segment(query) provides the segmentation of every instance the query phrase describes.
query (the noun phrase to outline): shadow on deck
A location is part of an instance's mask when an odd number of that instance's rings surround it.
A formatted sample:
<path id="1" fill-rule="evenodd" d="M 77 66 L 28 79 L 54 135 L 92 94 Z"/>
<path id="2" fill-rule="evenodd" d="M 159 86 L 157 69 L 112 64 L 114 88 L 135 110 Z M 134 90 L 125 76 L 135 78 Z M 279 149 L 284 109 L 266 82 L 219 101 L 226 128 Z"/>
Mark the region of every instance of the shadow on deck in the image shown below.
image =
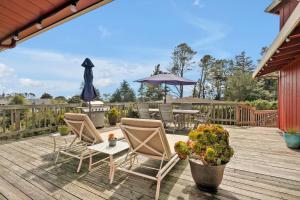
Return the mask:
<path id="1" fill-rule="evenodd" d="M 53 165 L 53 146 L 52 139 L 47 136 L 39 136 L 16 141 L 5 142 L 0 145 L 0 199 L 123 199 L 153 199 L 155 195 L 156 183 L 139 177 L 131 176 L 117 171 L 114 183 L 110 185 L 108 181 L 108 166 L 104 165 L 88 173 L 86 162 L 79 174 L 75 172 L 79 160 L 65 160 L 57 165 Z M 181 161 L 171 170 L 162 183 L 160 197 L 162 199 L 277 199 L 300 199 L 300 151 L 291 150 L 286 147 L 282 137 L 276 129 L 270 128 L 244 128 L 227 126 L 231 136 L 231 144 L 235 150 L 235 154 L 230 163 L 227 165 L 223 181 L 217 193 L 213 194 L 200 191 L 196 188 L 191 176 L 188 161 Z M 174 141 L 182 136 L 174 135 Z"/>

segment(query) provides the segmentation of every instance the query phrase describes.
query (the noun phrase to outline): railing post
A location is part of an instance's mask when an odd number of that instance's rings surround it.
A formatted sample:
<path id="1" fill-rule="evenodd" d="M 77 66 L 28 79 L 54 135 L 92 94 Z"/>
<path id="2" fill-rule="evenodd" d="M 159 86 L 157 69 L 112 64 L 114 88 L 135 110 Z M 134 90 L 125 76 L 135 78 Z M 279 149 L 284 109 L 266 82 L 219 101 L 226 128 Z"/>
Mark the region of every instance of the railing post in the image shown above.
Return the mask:
<path id="1" fill-rule="evenodd" d="M 32 107 L 32 128 L 36 128 L 36 119 L 35 121 L 36 118 L 35 113 L 35 109 L 36 108 Z"/>
<path id="2" fill-rule="evenodd" d="M 6 131 L 6 115 L 4 114 L 6 114 L 5 110 L 2 110 L 3 113 L 2 114 L 3 125 L 2 123 L 3 131 L 4 134 Z"/>
<path id="3" fill-rule="evenodd" d="M 18 110 L 15 110 L 15 125 L 16 131 L 19 131 L 21 127 L 20 126 L 20 110 L 16 109 Z"/>
<path id="4" fill-rule="evenodd" d="M 255 120 L 255 116 L 256 108 L 252 107 L 250 114 L 250 119 L 252 127 L 253 125 L 254 127 L 256 123 Z"/>
<path id="5" fill-rule="evenodd" d="M 236 125 L 239 126 L 240 124 L 241 119 L 240 118 L 240 106 L 238 104 L 235 106 L 236 112 L 236 117 L 235 122 L 236 120 Z"/>

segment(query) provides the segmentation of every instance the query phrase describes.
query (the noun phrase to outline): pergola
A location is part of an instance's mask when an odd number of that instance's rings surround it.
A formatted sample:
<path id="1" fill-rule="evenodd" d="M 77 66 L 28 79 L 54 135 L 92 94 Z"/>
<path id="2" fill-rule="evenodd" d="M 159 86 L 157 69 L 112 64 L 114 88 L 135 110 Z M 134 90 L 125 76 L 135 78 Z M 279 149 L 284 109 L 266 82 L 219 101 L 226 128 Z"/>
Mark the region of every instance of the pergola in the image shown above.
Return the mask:
<path id="1" fill-rule="evenodd" d="M 113 0 L 0 0 L 0 51 L 9 48 L 13 48 L 18 44 L 34 36 L 57 26 L 72 19 L 111 2 Z"/>

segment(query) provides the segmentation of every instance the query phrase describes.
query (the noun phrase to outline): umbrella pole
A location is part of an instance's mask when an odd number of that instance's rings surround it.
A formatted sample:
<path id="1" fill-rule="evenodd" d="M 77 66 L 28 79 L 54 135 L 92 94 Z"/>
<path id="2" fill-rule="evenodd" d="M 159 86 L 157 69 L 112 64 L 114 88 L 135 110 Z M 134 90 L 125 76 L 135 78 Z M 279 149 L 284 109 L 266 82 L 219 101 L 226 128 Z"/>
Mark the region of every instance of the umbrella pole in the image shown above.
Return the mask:
<path id="1" fill-rule="evenodd" d="M 88 104 L 89 110 L 89 116 L 91 119 L 91 102 L 90 100 Z"/>
<path id="2" fill-rule="evenodd" d="M 165 94 L 164 97 L 165 95 L 164 100 L 164 104 L 166 104 L 167 92 L 167 87 L 165 82 L 164 89 Z"/>

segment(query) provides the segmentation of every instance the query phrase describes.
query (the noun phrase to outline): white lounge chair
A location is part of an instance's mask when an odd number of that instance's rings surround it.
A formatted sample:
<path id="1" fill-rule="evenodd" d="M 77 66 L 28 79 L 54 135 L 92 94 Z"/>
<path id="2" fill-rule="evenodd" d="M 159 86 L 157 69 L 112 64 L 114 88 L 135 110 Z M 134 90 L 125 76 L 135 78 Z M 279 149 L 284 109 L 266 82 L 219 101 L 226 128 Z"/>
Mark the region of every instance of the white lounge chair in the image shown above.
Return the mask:
<path id="1" fill-rule="evenodd" d="M 72 113 L 65 113 L 64 118 L 64 120 L 68 126 L 75 135 L 75 137 L 73 141 L 67 146 L 61 147 L 58 150 L 57 156 L 55 162 L 56 164 L 57 162 L 60 154 L 64 154 L 80 160 L 78 165 L 77 172 L 79 172 L 81 168 L 82 162 L 84 159 L 89 158 L 89 154 L 87 148 L 87 146 L 104 142 L 103 141 L 101 137 L 99 132 L 96 129 L 90 119 L 86 114 Z M 95 152 L 93 155 L 100 154 L 96 152 Z"/>
<path id="2" fill-rule="evenodd" d="M 141 119 L 150 119 L 151 117 L 149 110 L 149 104 L 143 103 L 138 103 L 137 105 L 139 116 Z"/>
<path id="3" fill-rule="evenodd" d="M 127 155 L 124 162 L 120 165 L 118 169 L 129 173 L 153 180 L 157 181 L 156 195 L 155 199 L 159 198 L 160 189 L 160 185 L 162 180 L 167 174 L 175 165 L 179 160 L 179 159 L 173 148 L 169 146 L 169 142 L 166 136 L 165 131 L 163 124 L 160 120 L 138 119 L 127 118 L 123 118 L 121 121 L 120 127 L 130 147 L 129 153 Z M 161 160 L 159 168 L 155 168 L 143 165 L 137 165 L 140 167 L 149 168 L 147 169 L 157 170 L 156 176 L 152 176 L 142 173 L 134 171 L 127 167 L 134 165 L 134 161 L 137 156 L 144 156 L 156 160 Z"/>

